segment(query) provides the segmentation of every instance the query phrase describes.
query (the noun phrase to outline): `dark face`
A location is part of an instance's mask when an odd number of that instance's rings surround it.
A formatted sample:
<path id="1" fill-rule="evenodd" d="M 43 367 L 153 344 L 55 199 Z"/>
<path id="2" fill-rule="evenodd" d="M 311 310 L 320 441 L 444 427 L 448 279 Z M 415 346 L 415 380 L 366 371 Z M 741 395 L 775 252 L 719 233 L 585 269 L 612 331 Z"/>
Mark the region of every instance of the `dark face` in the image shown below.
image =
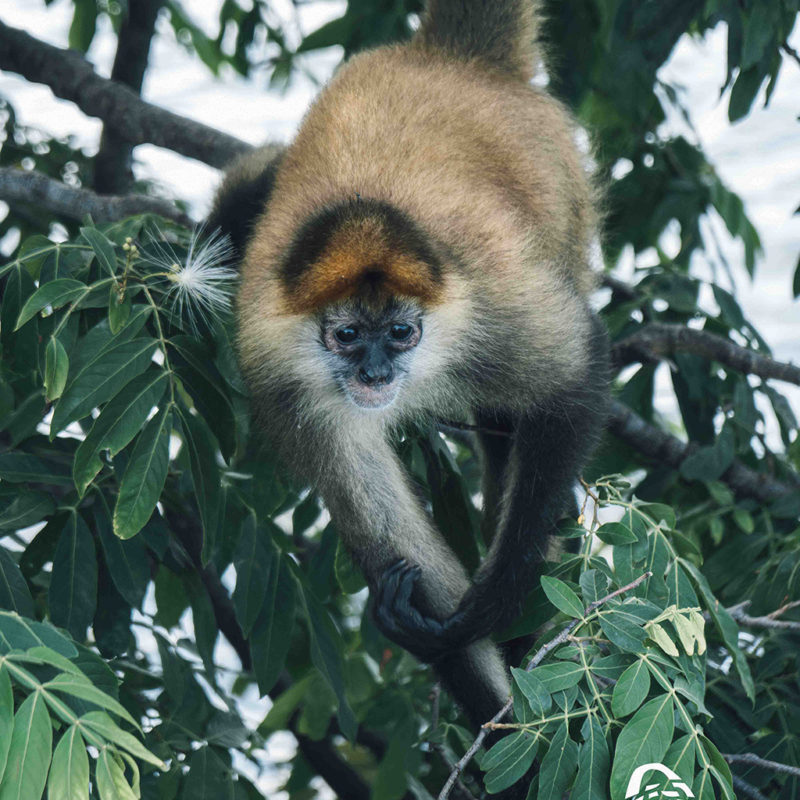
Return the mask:
<path id="1" fill-rule="evenodd" d="M 393 402 L 403 380 L 410 368 L 412 353 L 423 335 L 420 309 L 409 303 L 390 302 L 381 310 L 372 310 L 351 301 L 329 309 L 322 321 L 322 341 L 329 352 L 335 357 L 333 367 L 336 380 L 350 399 L 359 407 L 373 409 L 384 408 Z"/>

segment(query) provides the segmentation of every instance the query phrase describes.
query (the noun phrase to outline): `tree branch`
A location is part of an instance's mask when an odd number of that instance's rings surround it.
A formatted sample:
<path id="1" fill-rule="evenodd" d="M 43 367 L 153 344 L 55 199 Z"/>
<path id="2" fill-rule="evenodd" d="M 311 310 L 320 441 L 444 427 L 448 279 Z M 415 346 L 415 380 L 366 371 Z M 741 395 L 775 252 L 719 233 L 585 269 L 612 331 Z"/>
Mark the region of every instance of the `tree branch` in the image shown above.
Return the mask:
<path id="1" fill-rule="evenodd" d="M 462 758 L 456 764 L 436 800 L 447 800 L 460 775 L 470 761 L 479 750 L 490 730 L 506 716 L 513 706 L 513 699 L 510 698 L 490 721 L 484 724 L 473 743 Z M 572 631 L 583 621 L 575 618 L 559 634 L 537 651 L 526 666 L 526 671 L 530 671 L 540 664 L 547 654 L 568 640 Z M 630 583 L 599 599 L 588 606 L 584 612 L 584 618 L 612 599 L 637 587 L 647 579 L 652 576 L 652 572 L 646 572 Z"/>
<path id="2" fill-rule="evenodd" d="M 739 763 L 762 768 L 775 772 L 782 772 L 800 778 L 800 768 L 764 759 L 753 753 L 743 753 L 739 754 L 723 754 L 723 758 L 730 764 Z"/>
<path id="3" fill-rule="evenodd" d="M 734 789 L 735 789 L 753 800 L 768 800 L 768 798 L 755 787 L 734 774 L 732 776 Z"/>
<path id="4" fill-rule="evenodd" d="M 678 469 L 683 461 L 697 449 L 697 445 L 685 443 L 676 437 L 649 424 L 621 402 L 612 399 L 608 425 L 612 433 L 640 453 L 656 461 Z M 740 496 L 751 497 L 763 502 L 768 502 L 797 489 L 765 473 L 757 472 L 739 462 L 735 461 L 722 476 L 722 480 L 726 483 Z"/>
<path id="5" fill-rule="evenodd" d="M 751 616 L 746 613 L 745 609 L 751 602 L 747 601 L 728 610 L 731 616 L 744 626 L 768 629 L 787 630 L 791 630 L 800 632 L 800 621 L 796 621 L 780 620 L 776 618 L 786 611 L 791 609 L 800 605 L 800 601 L 795 601 L 787 604 L 781 608 L 767 615 L 756 617 Z"/>
<path id="6" fill-rule="evenodd" d="M 144 76 L 147 67 L 151 43 L 159 10 L 164 0 L 139 0 L 134 3 L 128 3 L 121 23 L 114 62 L 111 74 L 111 80 L 127 86 L 139 96 Z M 132 161 L 132 149 L 125 138 L 108 126 L 104 125 L 99 149 L 94 161 L 94 187 L 100 194 L 123 194 L 128 192 L 133 182 Z"/>
<path id="7" fill-rule="evenodd" d="M 102 196 L 84 188 L 74 187 L 36 172 L 7 167 L 0 167 L 0 199 L 10 202 L 32 203 L 43 207 L 56 214 L 79 221 L 88 214 L 97 222 L 113 222 L 135 214 L 152 213 L 165 217 L 187 227 L 193 227 L 193 220 L 168 200 L 142 195 Z"/>
<path id="8" fill-rule="evenodd" d="M 219 168 L 223 167 L 235 157 L 251 150 L 252 146 L 234 137 L 197 122 L 147 103 L 129 88 L 98 76 L 92 66 L 76 52 L 55 47 L 40 41 L 20 30 L 0 22 L 0 69 L 18 73 L 30 81 L 48 85 L 56 96 L 75 102 L 84 113 L 101 118 L 106 125 L 132 146 L 144 143 L 151 143 Z"/>
<path id="9" fill-rule="evenodd" d="M 764 379 L 776 379 L 800 385 L 800 366 L 779 362 L 769 357 L 740 346 L 718 335 L 680 325 L 652 323 L 642 327 L 630 336 L 614 344 L 611 351 L 614 367 L 619 368 L 631 363 L 652 361 L 676 352 L 687 352 L 718 361 L 727 367 L 743 373 L 756 375 Z"/>

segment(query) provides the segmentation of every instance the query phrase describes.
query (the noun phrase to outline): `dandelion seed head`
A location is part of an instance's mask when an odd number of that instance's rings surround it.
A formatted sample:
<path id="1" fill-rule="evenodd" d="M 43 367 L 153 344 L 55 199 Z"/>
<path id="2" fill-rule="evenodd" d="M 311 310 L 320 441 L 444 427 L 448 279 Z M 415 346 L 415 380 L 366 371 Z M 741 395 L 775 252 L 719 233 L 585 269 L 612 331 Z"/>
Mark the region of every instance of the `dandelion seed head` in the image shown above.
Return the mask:
<path id="1" fill-rule="evenodd" d="M 216 231 L 209 236 L 203 236 L 202 227 L 193 231 L 190 237 L 186 256 L 180 259 L 171 244 L 156 228 L 157 237 L 152 237 L 152 251 L 147 254 L 146 261 L 162 270 L 168 282 L 164 297 L 166 303 L 179 318 L 186 317 L 192 329 L 196 331 L 200 320 L 208 324 L 212 319 L 231 311 L 233 286 L 238 274 L 231 266 L 234 260 L 234 250 L 229 237 Z"/>

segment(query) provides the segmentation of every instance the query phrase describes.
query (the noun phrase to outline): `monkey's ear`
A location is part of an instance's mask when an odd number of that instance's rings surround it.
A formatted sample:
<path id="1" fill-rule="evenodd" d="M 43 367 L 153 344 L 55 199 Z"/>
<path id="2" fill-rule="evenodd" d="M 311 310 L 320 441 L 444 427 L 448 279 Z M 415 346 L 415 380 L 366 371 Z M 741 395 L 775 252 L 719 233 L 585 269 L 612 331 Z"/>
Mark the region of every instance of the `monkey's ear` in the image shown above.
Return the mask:
<path id="1" fill-rule="evenodd" d="M 274 145 L 253 151 L 237 159 L 227 171 L 214 199 L 212 209 L 206 221 L 206 228 L 210 232 L 220 229 L 222 233 L 230 236 L 238 261 L 242 258 L 255 222 L 265 209 L 272 193 L 278 168 L 284 153 L 284 149 L 276 150 Z"/>

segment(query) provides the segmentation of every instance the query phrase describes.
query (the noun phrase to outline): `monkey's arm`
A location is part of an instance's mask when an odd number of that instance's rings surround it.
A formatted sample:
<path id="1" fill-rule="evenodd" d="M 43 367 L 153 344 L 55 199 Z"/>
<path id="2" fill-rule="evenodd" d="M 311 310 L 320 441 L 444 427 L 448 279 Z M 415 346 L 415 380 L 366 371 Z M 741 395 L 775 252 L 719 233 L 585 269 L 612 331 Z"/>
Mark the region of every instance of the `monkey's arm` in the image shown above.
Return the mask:
<path id="1" fill-rule="evenodd" d="M 573 488 L 601 433 L 606 413 L 607 344 L 603 333 L 597 325 L 591 341 L 590 366 L 586 374 L 543 407 L 530 411 L 516 420 L 513 443 L 504 475 L 506 490 L 499 516 L 498 529 L 486 560 L 477 572 L 455 613 L 445 620 L 429 618 L 410 601 L 417 577 L 413 567 L 400 566 L 387 572 L 379 593 L 378 620 L 391 627 L 394 636 L 414 642 L 414 650 L 423 660 L 434 661 L 454 648 L 461 647 L 511 623 L 520 613 L 523 602 L 539 576 L 551 536 L 559 519 L 570 506 Z"/>

